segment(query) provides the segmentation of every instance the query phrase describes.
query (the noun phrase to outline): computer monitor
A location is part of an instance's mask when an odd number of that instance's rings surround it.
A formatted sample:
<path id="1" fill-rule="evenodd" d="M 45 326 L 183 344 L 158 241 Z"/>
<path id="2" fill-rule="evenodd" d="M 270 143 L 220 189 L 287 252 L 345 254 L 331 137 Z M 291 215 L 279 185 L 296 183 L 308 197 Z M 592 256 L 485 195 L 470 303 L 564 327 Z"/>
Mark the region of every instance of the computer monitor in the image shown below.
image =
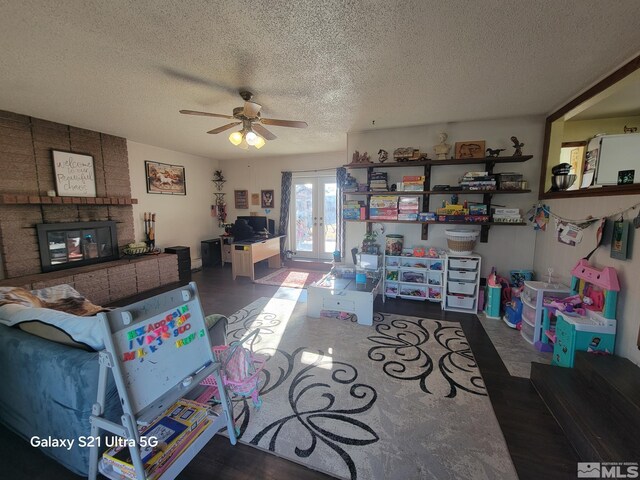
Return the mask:
<path id="1" fill-rule="evenodd" d="M 238 216 L 237 219 L 241 219 L 246 220 L 249 225 L 253 228 L 255 234 L 258 235 L 263 231 L 264 231 L 266 228 L 270 235 L 275 235 L 275 221 L 267 218 L 266 216 Z"/>

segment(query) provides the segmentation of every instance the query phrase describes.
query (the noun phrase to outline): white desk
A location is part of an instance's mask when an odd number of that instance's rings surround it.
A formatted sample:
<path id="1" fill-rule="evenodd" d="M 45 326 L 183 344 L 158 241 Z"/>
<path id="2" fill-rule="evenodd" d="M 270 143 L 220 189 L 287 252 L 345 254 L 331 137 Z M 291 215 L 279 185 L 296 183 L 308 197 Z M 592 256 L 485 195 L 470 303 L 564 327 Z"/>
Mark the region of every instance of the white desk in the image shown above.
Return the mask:
<path id="1" fill-rule="evenodd" d="M 234 280 L 239 276 L 249 276 L 253 282 L 255 279 L 254 266 L 257 262 L 268 259 L 269 268 L 281 268 L 280 253 L 280 238 L 283 236 L 277 236 L 264 240 L 235 242 L 231 245 L 232 267 L 232 275 Z"/>
<path id="2" fill-rule="evenodd" d="M 379 279 L 375 281 L 367 281 L 366 290 L 356 290 L 355 279 L 334 278 L 329 274 L 308 287 L 307 310 L 307 315 L 311 317 L 320 317 L 321 310 L 332 310 L 356 314 L 358 324 L 370 326 L 373 322 L 373 302 L 379 291 L 381 283 Z"/>

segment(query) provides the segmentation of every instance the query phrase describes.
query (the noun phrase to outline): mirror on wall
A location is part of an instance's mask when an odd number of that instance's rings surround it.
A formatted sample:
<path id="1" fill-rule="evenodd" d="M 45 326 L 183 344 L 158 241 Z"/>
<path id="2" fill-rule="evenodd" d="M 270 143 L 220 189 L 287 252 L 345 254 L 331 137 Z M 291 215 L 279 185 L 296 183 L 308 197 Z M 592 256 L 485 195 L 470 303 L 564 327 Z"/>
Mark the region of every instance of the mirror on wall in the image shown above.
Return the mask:
<path id="1" fill-rule="evenodd" d="M 640 55 L 630 62 L 548 117 L 546 123 L 543 158 L 540 182 L 539 198 L 565 198 L 585 196 L 640 194 Z"/>

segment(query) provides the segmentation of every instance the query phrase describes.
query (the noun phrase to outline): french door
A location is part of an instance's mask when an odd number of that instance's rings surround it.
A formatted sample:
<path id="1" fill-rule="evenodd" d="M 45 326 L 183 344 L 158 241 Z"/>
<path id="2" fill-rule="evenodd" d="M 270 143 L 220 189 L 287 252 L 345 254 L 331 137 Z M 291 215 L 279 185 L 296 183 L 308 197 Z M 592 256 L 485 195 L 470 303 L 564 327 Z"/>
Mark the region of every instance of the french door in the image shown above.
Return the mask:
<path id="1" fill-rule="evenodd" d="M 297 258 L 306 259 L 328 259 L 336 249 L 336 229 L 337 225 L 336 210 L 336 200 L 337 188 L 335 175 L 331 176 L 300 176 L 292 178 L 292 196 L 291 200 L 290 237 L 293 241 L 292 249 L 296 252 Z"/>

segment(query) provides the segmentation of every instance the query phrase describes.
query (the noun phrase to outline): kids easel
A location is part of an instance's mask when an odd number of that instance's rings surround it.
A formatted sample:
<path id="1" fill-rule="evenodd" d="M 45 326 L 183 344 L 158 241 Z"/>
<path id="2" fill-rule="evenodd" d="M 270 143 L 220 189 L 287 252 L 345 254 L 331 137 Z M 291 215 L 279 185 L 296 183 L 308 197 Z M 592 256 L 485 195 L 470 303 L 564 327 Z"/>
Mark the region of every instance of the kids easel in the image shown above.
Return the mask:
<path id="1" fill-rule="evenodd" d="M 220 366 L 213 355 L 195 282 L 185 286 L 113 311 L 98 314 L 104 336 L 105 349 L 99 355 L 100 367 L 97 400 L 92 409 L 91 424 L 91 438 L 98 439 L 101 429 L 131 440 L 135 438 L 135 445 L 129 448 L 137 479 L 142 480 L 146 477 L 140 453 L 140 436 L 138 427 L 147 425 L 179 399 L 183 397 L 209 375 L 214 375 L 221 398 L 222 412 L 171 465 L 160 477 L 167 480 L 175 478 L 180 472 L 221 428 L 226 427 L 231 444 L 235 446 L 236 438 L 231 406 L 220 376 Z M 113 375 L 123 409 L 121 425 L 103 418 L 109 370 Z M 108 478 L 121 478 L 109 466 L 98 461 L 99 446 L 95 441 L 90 453 L 89 479 L 96 479 L 98 470 Z"/>

